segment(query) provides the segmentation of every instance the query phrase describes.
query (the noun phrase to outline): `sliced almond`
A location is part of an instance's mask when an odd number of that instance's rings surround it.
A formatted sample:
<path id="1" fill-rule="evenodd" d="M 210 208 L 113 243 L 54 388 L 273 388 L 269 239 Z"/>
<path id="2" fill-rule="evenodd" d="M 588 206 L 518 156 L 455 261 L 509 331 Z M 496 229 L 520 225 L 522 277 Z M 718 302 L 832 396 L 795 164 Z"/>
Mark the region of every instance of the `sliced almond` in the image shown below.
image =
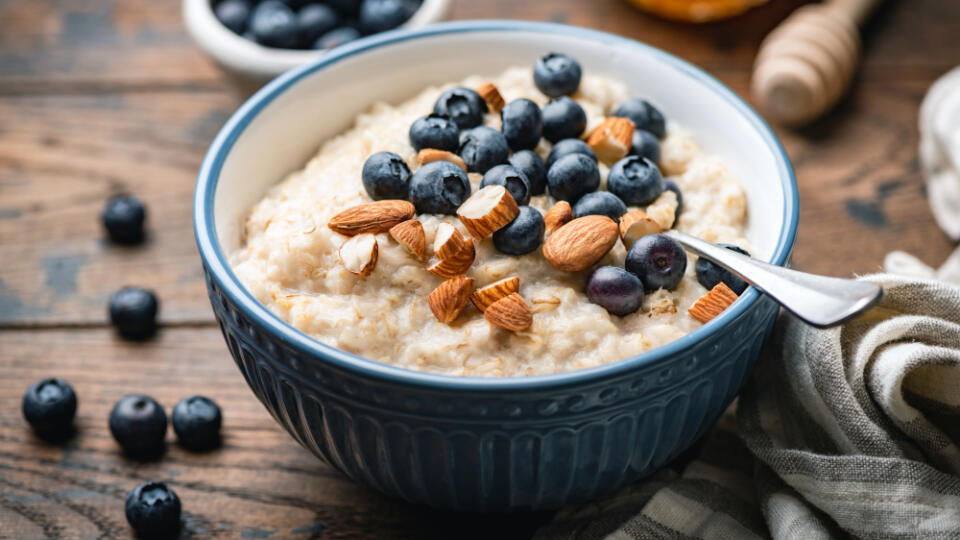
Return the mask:
<path id="1" fill-rule="evenodd" d="M 456 165 L 465 172 L 467 172 L 467 166 L 461 157 L 451 152 L 437 149 L 425 148 L 420 151 L 417 155 L 417 159 L 420 164 L 423 165 L 437 161 L 447 161 Z"/>
<path id="2" fill-rule="evenodd" d="M 472 293 L 471 300 L 476 307 L 481 311 L 485 311 L 490 305 L 504 297 L 517 292 L 519 287 L 519 276 L 512 276 L 492 283 L 478 289 Z"/>
<path id="3" fill-rule="evenodd" d="M 352 236 L 364 233 L 375 233 L 386 232 L 395 225 L 412 218 L 415 212 L 414 205 L 407 201 L 401 200 L 383 200 L 375 202 L 362 204 L 347 209 L 332 217 L 328 223 L 328 227 L 338 233 L 348 236 Z"/>
<path id="4" fill-rule="evenodd" d="M 441 283 L 428 297 L 428 303 L 432 312 L 440 322 L 449 323 L 456 319 L 468 302 L 474 283 L 474 278 L 458 276 Z"/>
<path id="5" fill-rule="evenodd" d="M 632 139 L 635 128 L 633 122 L 627 118 L 615 117 L 608 117 L 590 133 L 587 139 L 587 144 L 592 148 L 599 159 L 605 163 L 612 164 L 626 156 L 632 146 Z"/>
<path id="6" fill-rule="evenodd" d="M 507 330 L 515 332 L 524 330 L 532 324 L 532 312 L 529 306 L 521 296 L 517 293 L 511 293 L 488 306 L 484 313 L 484 317 L 489 323 Z"/>
<path id="7" fill-rule="evenodd" d="M 618 226 L 613 220 L 606 216 L 598 215 L 590 215 L 575 219 L 564 225 L 549 236 L 543 246 L 543 255 L 554 267 L 562 271 L 571 272 L 583 270 L 589 267 L 601 259 L 616 243 L 618 236 Z"/>
<path id="8" fill-rule="evenodd" d="M 411 219 L 400 223 L 396 225 L 389 230 L 389 234 L 402 246 L 410 253 L 422 261 L 424 258 L 426 247 L 425 233 L 421 222 L 415 219 Z"/>
<path id="9" fill-rule="evenodd" d="M 484 100 L 493 113 L 499 114 L 505 104 L 505 101 L 498 89 L 492 82 L 485 82 L 478 87 L 476 91 Z"/>
<path id="10" fill-rule="evenodd" d="M 544 216 L 545 228 L 546 233 L 550 233 L 573 220 L 573 215 L 571 205 L 565 201 L 559 201 L 551 207 Z"/>
<path id="11" fill-rule="evenodd" d="M 466 249 L 466 240 L 457 228 L 448 223 L 441 223 L 438 227 L 435 234 L 433 246 L 434 252 L 439 259 L 449 259 Z"/>
<path id="12" fill-rule="evenodd" d="M 370 233 L 365 233 L 354 236 L 346 240 L 339 248 L 339 257 L 345 268 L 352 273 L 362 276 L 369 275 L 373 270 L 376 264 L 378 256 L 378 246 L 375 235 Z"/>
<path id="13" fill-rule="evenodd" d="M 675 222 L 676 216 L 676 210 L 678 207 L 678 202 L 675 192 L 668 190 L 664 190 L 660 196 L 651 204 L 645 209 L 648 216 L 658 223 L 663 230 L 671 228 Z"/>
<path id="14" fill-rule="evenodd" d="M 661 233 L 663 229 L 660 224 L 643 211 L 638 209 L 630 212 L 621 217 L 619 226 L 620 232 L 620 236 L 626 248 L 629 249 L 636 240 L 645 235 Z"/>
<path id="15" fill-rule="evenodd" d="M 697 300 L 688 310 L 693 317 L 704 323 L 705 323 L 717 316 L 735 301 L 739 296 L 724 283 L 720 282 L 706 294 Z"/>
<path id="16" fill-rule="evenodd" d="M 496 185 L 489 185 L 476 192 L 458 208 L 457 215 L 470 234 L 478 239 L 482 239 L 510 223 L 520 213 L 516 202 L 504 186 Z"/>
<path id="17" fill-rule="evenodd" d="M 473 238 L 466 238 L 463 249 L 447 258 L 434 258 L 426 269 L 429 273 L 445 278 L 451 278 L 456 276 L 465 274 L 473 263 L 475 258 L 475 248 L 473 242 Z"/>

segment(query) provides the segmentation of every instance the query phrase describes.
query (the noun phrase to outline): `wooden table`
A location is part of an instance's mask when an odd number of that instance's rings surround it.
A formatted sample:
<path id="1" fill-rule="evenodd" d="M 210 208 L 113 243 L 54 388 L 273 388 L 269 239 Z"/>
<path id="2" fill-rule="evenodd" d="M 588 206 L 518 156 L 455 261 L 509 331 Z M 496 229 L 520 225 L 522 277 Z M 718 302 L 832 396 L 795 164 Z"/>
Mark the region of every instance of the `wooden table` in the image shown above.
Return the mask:
<path id="1" fill-rule="evenodd" d="M 196 173 L 208 143 L 241 100 L 224 77 L 189 41 L 180 22 L 179 2 L 139 0 L 0 0 L 0 537 L 129 537 L 122 507 L 127 491 L 148 478 L 168 481 L 183 498 L 186 536 L 236 538 L 525 537 L 550 515 L 463 516 L 407 505 L 351 483 L 294 443 L 265 412 L 234 367 L 208 305 L 192 236 L 191 197 Z M 830 117 L 800 132 L 779 131 L 797 170 L 803 211 L 794 262 L 805 270 L 845 276 L 879 270 L 885 252 L 903 248 L 935 265 L 953 248 L 930 217 L 917 159 L 917 107 L 927 87 L 941 73 L 960 62 L 956 35 L 960 4 L 938 0 L 890 1 L 869 26 L 865 65 L 850 96 Z M 451 18 L 496 17 L 559 21 L 607 30 L 647 41 L 704 67 L 745 96 L 752 60 L 761 37 L 801 0 L 777 0 L 737 20 L 706 26 L 690 26 L 654 20 L 618 0 L 471 1 L 455 0 Z M 182 396 L 200 392 L 217 400 L 225 410 L 225 446 L 207 455 L 187 453 L 171 442 L 163 460 L 143 464 L 122 457 L 107 430 L 107 415 L 114 402 L 127 392 L 149 392 L 169 409 Z M 80 398 L 77 436 L 62 448 L 41 443 L 27 428 L 19 411 L 22 392 L 35 380 L 55 374 L 73 383 Z M 105 321 L 107 295 L 125 283 L 154 288 L 162 300 L 162 332 L 153 342 L 133 345 L 117 339 Z M 105 199 L 120 189 L 139 195 L 149 204 L 151 236 L 143 247 L 121 248 L 105 243 L 97 217 Z"/>

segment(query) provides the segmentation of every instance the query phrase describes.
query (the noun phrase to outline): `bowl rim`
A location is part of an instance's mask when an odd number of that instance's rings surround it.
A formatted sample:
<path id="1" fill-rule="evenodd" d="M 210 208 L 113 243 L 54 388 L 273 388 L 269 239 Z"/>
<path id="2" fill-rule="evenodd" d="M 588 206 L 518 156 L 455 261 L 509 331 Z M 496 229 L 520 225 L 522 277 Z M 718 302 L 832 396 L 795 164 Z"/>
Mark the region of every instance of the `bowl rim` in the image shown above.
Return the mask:
<path id="1" fill-rule="evenodd" d="M 763 138 L 774 155 L 784 196 L 783 223 L 770 263 L 782 266 L 788 261 L 798 231 L 799 197 L 794 172 L 784 148 L 767 123 L 741 98 L 720 81 L 699 68 L 671 54 L 641 42 L 600 31 L 554 23 L 496 20 L 479 20 L 440 23 L 416 30 L 395 30 L 364 38 L 337 48 L 313 62 L 291 70 L 270 82 L 242 105 L 229 119 L 210 146 L 199 172 L 194 199 L 194 223 L 196 239 L 202 260 L 220 289 L 237 307 L 287 345 L 295 349 L 305 357 L 323 361 L 337 368 L 383 381 L 451 391 L 466 390 L 477 392 L 533 391 L 594 383 L 640 368 L 664 362 L 716 334 L 758 301 L 760 293 L 752 286 L 729 308 L 712 320 L 674 341 L 637 355 L 594 367 L 544 375 L 484 378 L 420 372 L 375 361 L 327 345 L 292 326 L 259 302 L 241 283 L 228 263 L 217 236 L 214 218 L 214 199 L 221 169 L 235 141 L 258 114 L 280 94 L 302 79 L 335 63 L 390 44 L 431 36 L 476 32 L 508 32 L 561 33 L 636 50 L 654 56 L 704 83 L 743 114 Z"/>

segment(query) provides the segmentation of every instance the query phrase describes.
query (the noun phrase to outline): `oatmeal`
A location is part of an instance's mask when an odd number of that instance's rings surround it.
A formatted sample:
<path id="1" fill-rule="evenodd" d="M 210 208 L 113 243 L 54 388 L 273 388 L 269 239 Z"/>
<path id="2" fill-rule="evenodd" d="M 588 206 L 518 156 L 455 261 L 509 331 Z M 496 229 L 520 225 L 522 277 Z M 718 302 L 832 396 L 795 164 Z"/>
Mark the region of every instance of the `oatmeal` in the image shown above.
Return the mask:
<path id="1" fill-rule="evenodd" d="M 707 292 L 695 274 L 695 257 L 689 257 L 681 279 L 672 290 L 660 289 L 643 295 L 640 309 L 620 317 L 589 301 L 584 287 L 592 270 L 562 271 L 545 258 L 546 246 L 522 255 L 504 253 L 491 236 L 476 239 L 458 216 L 416 213 L 420 225 L 398 218 L 405 226 L 375 234 L 375 239 L 344 236 L 327 226 L 333 216 L 371 200 L 360 177 L 366 159 L 376 152 L 392 152 L 400 156 L 412 172 L 422 167 L 407 135 L 412 123 L 430 112 L 442 91 L 458 86 L 475 89 L 490 81 L 506 103 L 525 97 L 542 107 L 550 100 L 535 86 L 528 68 L 511 68 L 491 80 L 473 76 L 455 85 L 428 89 L 399 106 L 379 103 L 357 117 L 355 127 L 326 142 L 307 165 L 272 188 L 247 216 L 242 247 L 229 256 L 235 273 L 256 298 L 284 320 L 322 342 L 374 360 L 413 370 L 463 376 L 517 376 L 547 374 L 598 366 L 641 353 L 681 337 L 703 324 L 687 311 Z M 676 217 L 677 196 L 665 189 L 650 205 L 625 205 L 631 219 L 623 220 L 639 238 L 651 230 L 675 228 L 712 242 L 732 244 L 751 250 L 745 235 L 747 203 L 743 190 L 721 161 L 699 150 L 692 135 L 671 122 L 661 143 L 660 170 L 675 181 L 682 195 L 682 212 Z M 620 82 L 585 74 L 573 98 L 587 116 L 583 136 L 596 133 L 610 111 L 630 96 Z M 508 287 L 503 305 L 492 311 L 482 298 L 466 304 L 449 322 L 440 322 L 431 295 L 442 284 L 460 298 L 502 280 L 497 288 Z M 428 270 L 434 249 L 460 238 L 470 241 L 472 253 L 464 277 L 450 279 Z M 593 267 L 608 265 L 623 268 L 627 252 L 623 239 L 619 238 Z M 523 328 L 514 319 L 498 325 L 504 310 L 525 301 L 532 316 Z M 431 154 L 423 166 L 462 168 L 468 166 L 455 155 Z M 558 207 L 547 219 L 547 243 L 571 217 Z M 545 194 L 529 196 L 528 206 L 544 215 L 558 202 Z M 483 125 L 500 131 L 500 115 L 489 113 L 482 118 Z M 599 189 L 606 189 L 611 167 L 600 161 Z M 477 194 L 483 175 L 471 172 L 467 176 L 472 194 Z M 545 159 L 552 145 L 541 138 L 535 149 Z M 615 138 L 600 147 L 603 153 L 618 152 Z M 616 138 L 620 127 L 615 122 L 608 131 Z M 475 305 L 485 306 L 487 317 Z"/>

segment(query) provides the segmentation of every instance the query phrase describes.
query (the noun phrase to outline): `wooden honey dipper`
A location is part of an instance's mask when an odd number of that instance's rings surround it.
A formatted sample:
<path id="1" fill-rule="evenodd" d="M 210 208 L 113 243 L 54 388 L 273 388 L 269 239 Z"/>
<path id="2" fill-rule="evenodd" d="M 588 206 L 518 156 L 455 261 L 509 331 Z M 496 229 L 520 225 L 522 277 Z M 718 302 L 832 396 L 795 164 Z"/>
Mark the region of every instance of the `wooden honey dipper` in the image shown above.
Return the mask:
<path id="1" fill-rule="evenodd" d="M 846 91 L 853 77 L 859 62 L 861 47 L 859 28 L 882 0 L 829 0 L 822 3 L 805 6 L 795 11 L 764 39 L 755 62 L 751 86 L 755 100 L 768 117 L 783 124 L 798 125 L 810 122 L 832 107 Z"/>

